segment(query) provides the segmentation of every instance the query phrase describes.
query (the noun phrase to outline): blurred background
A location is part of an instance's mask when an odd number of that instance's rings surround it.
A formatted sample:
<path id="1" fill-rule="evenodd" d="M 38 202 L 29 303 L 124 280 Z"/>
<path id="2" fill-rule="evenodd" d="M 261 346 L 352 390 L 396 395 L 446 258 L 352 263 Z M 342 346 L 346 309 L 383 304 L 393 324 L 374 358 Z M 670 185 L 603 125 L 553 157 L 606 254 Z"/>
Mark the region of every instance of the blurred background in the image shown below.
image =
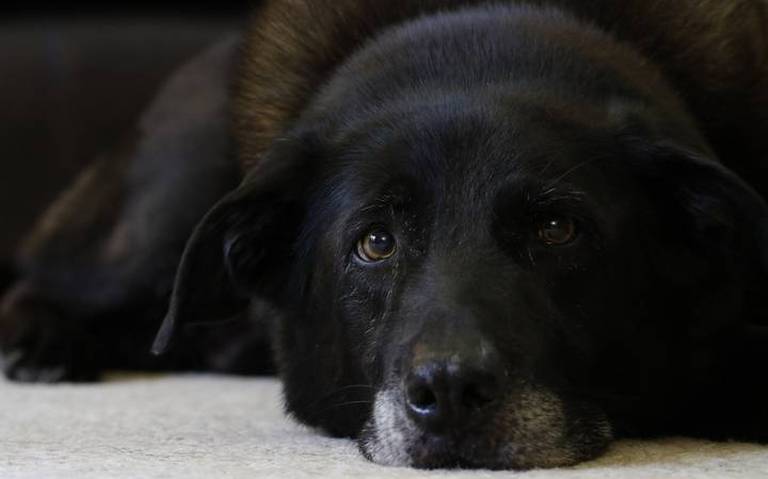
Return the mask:
<path id="1" fill-rule="evenodd" d="M 0 6 L 0 188 L 0 290 L 10 277 L 10 262 L 17 243 L 48 203 L 67 185 L 82 166 L 110 148 L 130 131 L 131 126 L 163 80 L 181 63 L 225 33 L 241 27 L 255 1 L 228 2 L 113 2 L 99 4 L 80 2 L 64 2 L 52 5 L 37 3 L 32 7 L 23 4 Z"/>

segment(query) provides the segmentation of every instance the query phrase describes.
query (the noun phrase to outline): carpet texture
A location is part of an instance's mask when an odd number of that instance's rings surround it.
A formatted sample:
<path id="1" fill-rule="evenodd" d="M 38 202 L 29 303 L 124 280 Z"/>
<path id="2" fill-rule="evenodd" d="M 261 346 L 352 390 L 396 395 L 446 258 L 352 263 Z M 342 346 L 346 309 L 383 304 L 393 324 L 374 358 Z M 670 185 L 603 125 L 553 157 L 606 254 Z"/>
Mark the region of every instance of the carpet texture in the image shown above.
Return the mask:
<path id="1" fill-rule="evenodd" d="M 185 478 L 302 478 L 306 477 L 413 478 L 447 477 L 454 478 L 614 478 L 621 479 L 644 478 L 768 478 L 768 447 L 749 444 L 703 442 L 684 439 L 670 439 L 652 442 L 626 441 L 616 443 L 605 457 L 570 469 L 530 471 L 521 473 L 481 471 L 422 471 L 400 468 L 385 468 L 366 462 L 351 441 L 327 438 L 297 424 L 282 414 L 279 382 L 268 379 L 248 379 L 194 375 L 190 376 L 125 377 L 100 384 L 86 385 L 18 385 L 0 381 L 0 479 L 91 478 Z"/>

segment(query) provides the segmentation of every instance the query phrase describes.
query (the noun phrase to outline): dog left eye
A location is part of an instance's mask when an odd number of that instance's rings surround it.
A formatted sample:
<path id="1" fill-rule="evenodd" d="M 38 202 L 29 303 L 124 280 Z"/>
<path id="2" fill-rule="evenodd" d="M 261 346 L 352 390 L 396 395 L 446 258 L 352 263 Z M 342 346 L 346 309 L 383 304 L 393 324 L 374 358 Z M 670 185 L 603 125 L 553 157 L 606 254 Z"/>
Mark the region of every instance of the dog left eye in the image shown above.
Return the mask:
<path id="1" fill-rule="evenodd" d="M 571 218 L 567 217 L 550 217 L 539 223 L 538 228 L 538 238 L 544 243 L 551 246 L 556 246 L 568 244 L 575 239 L 577 232 L 575 221 Z"/>
<path id="2" fill-rule="evenodd" d="M 391 257 L 396 252 L 396 243 L 393 235 L 383 229 L 374 229 L 365 234 L 358 242 L 357 247 L 357 256 L 362 260 L 366 262 L 376 262 L 385 260 Z"/>

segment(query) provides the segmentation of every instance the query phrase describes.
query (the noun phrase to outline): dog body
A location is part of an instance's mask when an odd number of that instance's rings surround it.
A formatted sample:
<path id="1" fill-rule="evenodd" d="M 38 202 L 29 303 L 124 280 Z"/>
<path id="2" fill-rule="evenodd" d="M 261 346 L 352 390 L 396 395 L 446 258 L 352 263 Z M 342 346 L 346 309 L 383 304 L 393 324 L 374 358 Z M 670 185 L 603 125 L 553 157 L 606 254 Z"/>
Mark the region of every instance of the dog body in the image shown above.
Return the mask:
<path id="1" fill-rule="evenodd" d="M 760 195 L 768 189 L 762 161 L 768 149 L 768 71 L 763 2 L 552 2 L 512 3 L 335 1 L 271 1 L 258 8 L 237 58 L 234 40 L 206 53 L 166 87 L 144 119 L 142 135 L 111 162 L 95 166 L 50 212 L 25 246 L 23 277 L 6 296 L 0 330 L 9 376 L 30 380 L 90 378 L 103 367 L 187 367 L 253 373 L 271 368 L 265 353 L 269 341 L 284 385 L 288 410 L 302 421 L 336 435 L 356 437 L 364 455 L 381 464 L 438 467 L 524 468 L 569 465 L 598 455 L 614 436 L 684 434 L 716 438 L 768 440 L 768 382 L 759 376 L 767 360 L 762 290 L 766 285 L 768 211 Z M 168 355 L 154 362 L 142 355 L 173 290 L 170 307 L 153 349 Z M 178 326 L 234 317 L 243 321 L 184 331 Z M 234 82 L 231 134 L 223 107 L 228 83 Z M 197 102 L 182 101 L 193 91 L 204 91 Z"/>

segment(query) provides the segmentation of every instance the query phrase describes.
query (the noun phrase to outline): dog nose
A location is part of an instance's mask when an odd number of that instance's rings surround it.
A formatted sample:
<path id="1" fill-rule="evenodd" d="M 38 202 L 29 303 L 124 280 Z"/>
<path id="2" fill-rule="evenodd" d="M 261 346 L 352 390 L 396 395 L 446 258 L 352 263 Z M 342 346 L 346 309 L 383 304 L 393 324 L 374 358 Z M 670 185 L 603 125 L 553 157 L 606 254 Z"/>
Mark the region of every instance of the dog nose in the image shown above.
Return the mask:
<path id="1" fill-rule="evenodd" d="M 432 432 L 438 433 L 462 427 L 474 419 L 478 419 L 496 403 L 502 391 L 505 373 L 498 361 L 482 361 L 455 355 L 445 358 L 433 358 L 414 365 L 404 381 L 404 393 L 407 410 L 410 417 L 424 428 Z"/>

